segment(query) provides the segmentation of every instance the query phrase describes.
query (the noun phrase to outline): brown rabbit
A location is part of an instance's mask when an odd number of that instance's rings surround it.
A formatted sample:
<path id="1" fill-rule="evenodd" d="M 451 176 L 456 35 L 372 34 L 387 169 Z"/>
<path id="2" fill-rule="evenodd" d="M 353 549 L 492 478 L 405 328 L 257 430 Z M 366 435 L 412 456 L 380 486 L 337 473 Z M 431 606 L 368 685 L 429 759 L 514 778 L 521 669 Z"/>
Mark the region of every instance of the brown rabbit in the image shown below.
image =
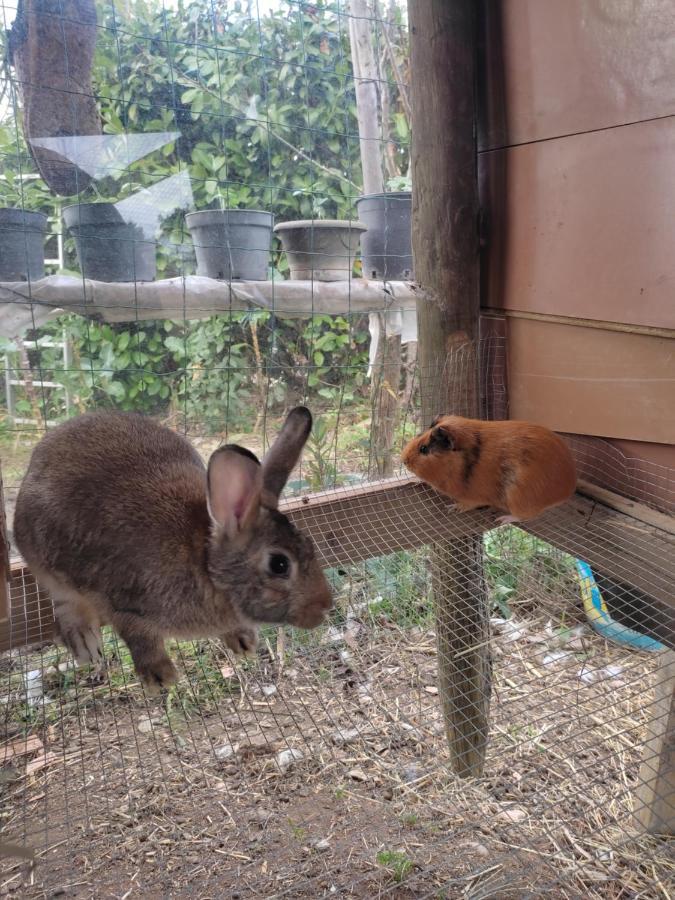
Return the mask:
<path id="1" fill-rule="evenodd" d="M 277 510 L 279 495 L 311 431 L 312 417 L 308 409 L 300 406 L 291 411 L 262 465 L 251 452 L 235 445 L 222 446 L 212 454 L 207 468 L 185 438 L 141 415 L 111 412 L 90 413 L 53 428 L 35 448 L 17 499 L 13 532 L 19 549 L 38 581 L 52 596 L 58 636 L 80 662 L 102 661 L 100 625 L 110 623 L 128 645 L 138 676 L 150 687 L 170 685 L 177 673 L 163 645 L 166 638 L 220 637 L 237 653 L 255 648 L 258 622 L 287 623 L 310 629 L 320 624 L 332 605 L 331 591 L 316 558 L 312 543 Z"/>
<path id="2" fill-rule="evenodd" d="M 407 468 L 442 493 L 454 499 L 459 507 L 465 510 L 488 506 L 510 513 L 497 520 L 503 524 L 530 519 L 549 508 L 565 501 L 576 489 L 576 471 L 571 451 L 562 438 L 543 426 L 521 421 L 485 421 L 453 416 L 438 416 L 427 431 L 411 440 L 403 450 L 402 459 Z"/>

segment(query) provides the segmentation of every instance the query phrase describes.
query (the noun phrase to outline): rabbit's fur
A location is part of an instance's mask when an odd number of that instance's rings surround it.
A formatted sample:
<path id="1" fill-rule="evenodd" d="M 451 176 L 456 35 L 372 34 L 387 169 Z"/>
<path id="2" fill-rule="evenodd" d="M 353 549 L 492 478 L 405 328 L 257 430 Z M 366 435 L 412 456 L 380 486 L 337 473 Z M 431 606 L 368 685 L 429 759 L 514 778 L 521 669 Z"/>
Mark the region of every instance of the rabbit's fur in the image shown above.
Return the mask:
<path id="1" fill-rule="evenodd" d="M 310 629 L 321 623 L 332 604 L 331 591 L 317 561 L 311 541 L 277 510 L 278 497 L 311 431 L 311 414 L 301 406 L 292 411 L 262 465 L 251 452 L 231 444 L 214 451 L 207 469 L 186 439 L 140 415 L 111 412 L 90 413 L 55 427 L 36 446 L 17 499 L 14 528 L 17 546 L 42 587 L 51 592 L 58 635 L 81 663 L 102 660 L 100 625 L 110 623 L 129 647 L 137 673 L 148 687 L 165 686 L 175 681 L 176 671 L 164 647 L 165 638 L 221 637 L 235 653 L 255 648 L 258 622 L 289 623 Z"/>

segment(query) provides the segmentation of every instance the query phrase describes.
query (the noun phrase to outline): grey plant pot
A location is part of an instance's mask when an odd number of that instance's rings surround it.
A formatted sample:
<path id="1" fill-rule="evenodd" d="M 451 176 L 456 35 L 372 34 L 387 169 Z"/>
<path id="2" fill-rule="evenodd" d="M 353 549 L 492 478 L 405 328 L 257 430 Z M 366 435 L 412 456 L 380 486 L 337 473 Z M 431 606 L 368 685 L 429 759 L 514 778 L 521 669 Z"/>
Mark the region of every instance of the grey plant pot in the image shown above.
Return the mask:
<path id="1" fill-rule="evenodd" d="M 85 278 L 105 282 L 153 281 L 156 274 L 156 241 L 146 239 L 137 225 L 125 222 L 113 203 L 84 203 L 65 207 L 62 212 L 65 225 L 74 237 L 79 265 Z"/>
<path id="2" fill-rule="evenodd" d="M 273 217 L 268 211 L 231 209 L 227 210 L 209 210 L 190 213 L 185 216 L 187 226 L 191 234 L 197 260 L 197 274 L 221 280 L 241 280 L 262 281 L 267 280 L 268 275 Z"/>
<path id="3" fill-rule="evenodd" d="M 412 192 L 393 192 L 387 193 L 364 195 L 355 201 L 359 217 L 369 228 L 362 240 L 362 252 L 363 274 L 365 278 L 393 280 L 410 280 L 414 277 L 411 241 L 411 220 Z"/>
<path id="4" fill-rule="evenodd" d="M 351 279 L 354 261 L 358 253 L 361 236 L 366 230 L 367 226 L 360 221 L 338 220 L 302 220 L 298 221 L 279 223 L 274 230 L 279 237 L 288 260 L 292 279 L 299 280 L 339 281 Z"/>
<path id="5" fill-rule="evenodd" d="M 0 281 L 15 282 L 41 279 L 44 275 L 44 241 L 48 218 L 44 213 L 11 208 L 0 208 Z"/>

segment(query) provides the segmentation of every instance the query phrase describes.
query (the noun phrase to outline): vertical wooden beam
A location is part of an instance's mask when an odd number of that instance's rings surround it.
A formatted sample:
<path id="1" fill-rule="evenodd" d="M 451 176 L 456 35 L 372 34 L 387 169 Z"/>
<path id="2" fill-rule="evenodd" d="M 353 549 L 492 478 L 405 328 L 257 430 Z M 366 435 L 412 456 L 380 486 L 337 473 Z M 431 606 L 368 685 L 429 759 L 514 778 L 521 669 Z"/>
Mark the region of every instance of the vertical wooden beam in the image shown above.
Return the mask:
<path id="1" fill-rule="evenodd" d="M 0 624 L 9 620 L 9 593 L 8 586 L 10 575 L 9 550 L 6 529 L 6 523 L 2 475 L 0 467 Z"/>
<path id="2" fill-rule="evenodd" d="M 479 218 L 476 133 L 476 99 L 477 17 L 475 0 L 408 0 L 411 52 L 413 243 L 415 275 L 424 295 L 418 302 L 418 352 L 423 416 L 427 425 L 436 414 L 453 411 L 472 416 L 479 413 L 477 354 L 479 327 Z M 476 776 L 482 772 L 488 733 L 491 673 L 489 643 L 489 607 L 483 573 L 482 536 L 463 536 L 449 544 L 434 547 L 431 559 L 439 657 L 439 686 L 453 769 L 461 776 Z M 451 398 L 462 397 L 462 409 L 451 403 Z M 462 359 L 462 366 L 452 367 L 452 359 Z"/>
<path id="3" fill-rule="evenodd" d="M 657 675 L 657 681 L 648 738 L 644 749 L 635 806 L 637 820 L 649 833 L 675 836 L 675 651 L 667 651 Z"/>

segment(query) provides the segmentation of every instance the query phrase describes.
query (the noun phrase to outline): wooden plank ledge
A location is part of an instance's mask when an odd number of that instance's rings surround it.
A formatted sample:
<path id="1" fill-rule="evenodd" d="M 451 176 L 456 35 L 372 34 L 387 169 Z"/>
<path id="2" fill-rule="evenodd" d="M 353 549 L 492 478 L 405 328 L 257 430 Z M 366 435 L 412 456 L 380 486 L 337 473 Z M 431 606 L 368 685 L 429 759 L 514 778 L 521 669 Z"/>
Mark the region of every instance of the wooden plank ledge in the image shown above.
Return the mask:
<path id="1" fill-rule="evenodd" d="M 54 275 L 32 282 L 0 283 L 0 334 L 14 336 L 23 328 L 35 327 L 48 319 L 56 308 L 113 322 L 165 319 L 196 319 L 256 308 L 268 309 L 283 317 L 301 317 L 321 313 L 335 315 L 415 308 L 419 291 L 412 282 L 384 282 L 360 278 L 331 282 L 274 279 L 267 281 L 224 281 L 193 275 L 147 282 L 110 283 L 63 275 Z"/>
<path id="2" fill-rule="evenodd" d="M 675 535 L 675 517 L 633 500 L 627 498 L 607 489 L 580 479 L 577 484 L 577 493 L 597 501 L 610 508 L 626 514 L 631 518 L 670 534 Z"/>
<path id="3" fill-rule="evenodd" d="M 283 501 L 280 509 L 314 540 L 321 563 L 326 567 L 347 565 L 402 550 L 410 550 L 429 545 L 450 544 L 472 534 L 478 534 L 496 527 L 496 513 L 490 510 L 463 512 L 456 510 L 451 501 L 413 477 L 398 477 L 347 488 L 339 488 Z M 577 557 L 671 607 L 675 607 L 675 535 L 581 494 L 576 494 L 570 501 L 521 526 L 530 533 Z M 49 640 L 53 633 L 51 604 L 45 592 L 38 591 L 32 574 L 22 565 L 14 565 L 10 580 L 11 619 L 0 623 L 0 650 Z"/>

